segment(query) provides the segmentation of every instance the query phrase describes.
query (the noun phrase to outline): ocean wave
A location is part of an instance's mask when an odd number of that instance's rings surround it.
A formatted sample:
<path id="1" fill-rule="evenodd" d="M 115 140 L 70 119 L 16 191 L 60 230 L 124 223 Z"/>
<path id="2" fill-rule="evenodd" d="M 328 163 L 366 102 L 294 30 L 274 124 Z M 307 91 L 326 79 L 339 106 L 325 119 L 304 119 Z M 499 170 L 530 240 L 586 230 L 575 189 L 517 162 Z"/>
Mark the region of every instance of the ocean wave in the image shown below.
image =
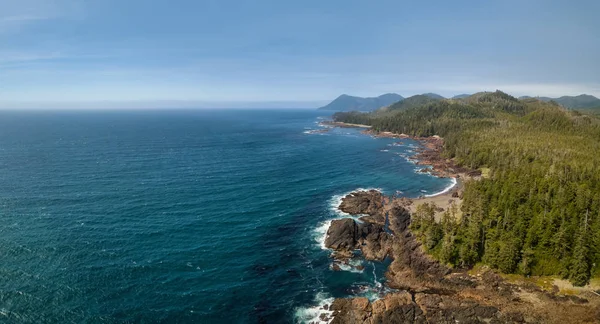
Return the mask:
<path id="1" fill-rule="evenodd" d="M 347 263 L 345 262 L 335 261 L 330 265 L 330 269 L 333 269 L 335 263 L 338 266 L 341 271 L 345 271 L 355 273 L 362 273 L 364 272 L 364 268 L 363 261 L 360 259 L 350 259 Z M 358 268 L 361 267 L 361 269 Z"/>
<path id="2" fill-rule="evenodd" d="M 338 195 L 334 195 L 329 201 L 329 210 L 333 216 L 337 216 L 339 218 L 348 217 L 352 216 L 348 213 L 346 213 L 340 210 L 339 207 L 342 203 L 342 199 L 350 193 L 349 191 L 348 193 Z"/>
<path id="3" fill-rule="evenodd" d="M 303 131 L 303 134 L 318 135 L 326 135 L 326 130 L 319 130 L 313 129 L 310 129 Z"/>
<path id="4" fill-rule="evenodd" d="M 409 163 L 417 165 L 417 160 L 413 158 L 412 159 L 412 155 L 410 156 L 406 153 L 409 151 L 407 151 L 400 153 L 396 153 L 397 155 L 401 157 L 406 161 Z"/>
<path id="5" fill-rule="evenodd" d="M 455 186 L 456 186 L 457 182 L 456 178 L 451 178 L 450 177 L 451 181 L 450 185 L 449 185 L 441 191 L 430 195 L 425 195 L 425 197 L 433 197 L 439 195 L 444 194 L 448 192 Z"/>
<path id="6" fill-rule="evenodd" d="M 323 250 L 327 250 L 327 246 L 326 248 L 325 243 L 327 232 L 330 226 L 332 221 L 328 220 L 321 223 L 315 229 L 313 233 L 313 237 L 316 242 Z"/>
<path id="7" fill-rule="evenodd" d="M 319 292 L 315 297 L 315 306 L 309 307 L 300 307 L 296 309 L 294 316 L 294 323 L 312 323 L 327 324 L 334 320 L 332 316 L 333 312 L 330 307 L 334 300 L 335 299 L 322 292 Z M 324 319 L 321 318 L 322 315 Z"/>
<path id="8" fill-rule="evenodd" d="M 402 144 L 401 144 L 397 142 L 393 143 L 387 144 L 387 146 L 394 147 L 402 147 L 406 145 Z"/>
<path id="9" fill-rule="evenodd" d="M 433 167 L 431 166 L 426 166 L 420 165 L 422 166 L 418 166 L 413 169 L 416 174 L 428 175 L 433 177 L 437 177 L 431 173 L 433 171 Z M 426 171 L 421 171 L 424 170 Z"/>

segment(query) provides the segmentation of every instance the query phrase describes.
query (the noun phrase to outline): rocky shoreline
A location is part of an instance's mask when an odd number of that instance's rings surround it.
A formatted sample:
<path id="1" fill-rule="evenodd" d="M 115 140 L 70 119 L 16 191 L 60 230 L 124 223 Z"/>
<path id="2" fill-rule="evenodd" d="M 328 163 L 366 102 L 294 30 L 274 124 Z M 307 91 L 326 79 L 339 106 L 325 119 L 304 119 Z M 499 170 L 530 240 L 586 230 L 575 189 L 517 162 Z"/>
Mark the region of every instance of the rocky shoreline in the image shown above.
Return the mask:
<path id="1" fill-rule="evenodd" d="M 387 257 L 393 260 L 386 272 L 387 286 L 395 290 L 374 301 L 370 301 L 366 298 L 338 298 L 330 305 L 324 306 L 321 321 L 329 323 L 568 323 L 596 323 L 600 316 L 600 298 L 589 297 L 562 297 L 555 293 L 543 290 L 534 285 L 515 285 L 507 282 L 490 269 L 482 268 L 475 273 L 470 273 L 465 269 L 451 269 L 427 256 L 409 229 L 410 217 L 409 209 L 414 201 L 404 198 L 390 198 L 375 190 L 354 192 L 344 197 L 339 209 L 347 214 L 364 215 L 357 220 L 350 218 L 334 220 L 328 230 L 325 245 L 333 251 L 332 258 L 349 261 L 358 250 L 366 260 L 380 261 Z"/>
<path id="2" fill-rule="evenodd" d="M 410 159 L 415 160 L 415 164 L 432 166 L 430 173 L 436 176 L 457 178 L 458 185 L 443 195 L 421 199 L 410 199 L 403 197 L 387 197 L 375 190 L 353 192 L 342 199 L 339 209 L 348 214 L 361 216 L 358 220 L 347 218 L 333 220 L 327 232 L 325 246 L 332 250 L 331 258 L 348 264 L 358 253 L 367 260 L 380 261 L 386 258 L 393 259 L 386 272 L 386 285 L 394 290 L 374 302 L 362 297 L 336 299 L 329 305 L 324 305 L 321 321 L 330 323 L 600 323 L 600 298 L 590 293 L 577 296 L 560 295 L 558 289 L 544 290 L 534 284 L 516 284 L 508 282 L 494 271 L 486 267 L 471 269 L 452 269 L 429 257 L 409 229 L 411 214 L 420 203 L 433 202 L 437 205 L 447 202 L 446 208 L 458 201 L 459 207 L 463 181 L 481 178 L 481 171 L 462 168 L 443 156 L 444 141 L 441 137 L 416 138 L 404 134 L 378 133 L 366 129 L 363 133 L 378 137 L 409 138 L 420 141 L 422 145 Z"/>

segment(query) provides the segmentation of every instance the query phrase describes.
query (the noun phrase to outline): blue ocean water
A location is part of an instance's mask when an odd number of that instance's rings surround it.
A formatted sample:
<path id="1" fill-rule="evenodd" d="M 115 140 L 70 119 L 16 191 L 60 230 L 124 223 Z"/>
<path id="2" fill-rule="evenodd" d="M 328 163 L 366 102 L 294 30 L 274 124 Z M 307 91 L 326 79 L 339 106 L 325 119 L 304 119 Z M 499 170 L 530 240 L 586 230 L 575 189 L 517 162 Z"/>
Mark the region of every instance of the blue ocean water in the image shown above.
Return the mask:
<path id="1" fill-rule="evenodd" d="M 366 293 L 364 287 L 380 287 L 385 265 L 366 262 L 364 271 L 331 271 L 329 253 L 319 245 L 328 220 L 341 216 L 334 208 L 343 194 L 358 188 L 379 188 L 389 195 L 400 189 L 409 196 L 441 191 L 450 181 L 415 172 L 416 166 L 405 159 L 418 143 L 406 139 L 401 147 L 391 145 L 399 140 L 370 138 L 353 129 L 334 129 L 324 134 L 310 134 L 328 113 L 303 110 L 184 110 L 180 111 L 0 112 L 0 315 L 0 322 L 31 323 L 138 323 L 287 323 L 309 319 L 311 307 L 328 298 Z"/>

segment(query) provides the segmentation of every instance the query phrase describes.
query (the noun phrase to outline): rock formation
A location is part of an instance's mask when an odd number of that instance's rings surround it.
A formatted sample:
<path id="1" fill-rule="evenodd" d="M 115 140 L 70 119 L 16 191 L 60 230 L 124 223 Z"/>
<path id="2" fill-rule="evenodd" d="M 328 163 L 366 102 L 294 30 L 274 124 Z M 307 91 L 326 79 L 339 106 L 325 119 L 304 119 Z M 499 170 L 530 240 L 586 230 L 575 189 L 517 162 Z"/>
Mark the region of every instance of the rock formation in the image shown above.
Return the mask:
<path id="1" fill-rule="evenodd" d="M 490 269 L 484 269 L 474 276 L 461 269 L 452 270 L 429 257 L 409 230 L 410 214 L 405 207 L 412 202 L 405 198 L 389 200 L 376 190 L 351 193 L 343 199 L 339 209 L 350 214 L 365 215 L 358 221 L 351 218 L 334 220 L 329 228 L 325 244 L 334 251 L 334 258 L 353 258 L 353 251 L 359 249 L 367 260 L 383 260 L 387 255 L 393 259 L 386 273 L 387 285 L 396 290 L 373 302 L 365 298 L 337 298 L 329 308 L 333 317 L 332 323 L 360 323 L 364 324 L 389 323 L 595 323 L 600 321 L 600 299 L 560 298 L 553 293 L 542 290 L 536 286 L 518 286 L 507 282 Z"/>

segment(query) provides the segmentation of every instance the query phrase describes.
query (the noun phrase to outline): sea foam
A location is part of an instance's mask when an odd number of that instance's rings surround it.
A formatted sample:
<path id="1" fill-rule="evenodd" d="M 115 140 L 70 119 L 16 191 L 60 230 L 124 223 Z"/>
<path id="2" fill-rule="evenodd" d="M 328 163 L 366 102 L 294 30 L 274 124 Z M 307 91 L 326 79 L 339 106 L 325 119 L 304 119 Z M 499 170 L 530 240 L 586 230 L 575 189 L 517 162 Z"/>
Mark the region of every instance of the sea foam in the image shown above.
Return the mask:
<path id="1" fill-rule="evenodd" d="M 330 297 L 326 294 L 322 292 L 318 292 L 315 298 L 315 306 L 309 307 L 301 307 L 296 309 L 294 316 L 294 323 L 314 323 L 325 324 L 329 323 L 333 320 L 332 316 L 333 312 L 330 307 L 334 300 L 334 298 Z M 325 314 L 327 320 L 321 320 L 321 314 Z M 328 305 L 327 310 L 325 309 L 325 305 Z"/>
<path id="2" fill-rule="evenodd" d="M 425 195 L 425 197 L 432 197 L 447 193 L 448 192 L 457 184 L 457 182 L 456 178 L 451 178 L 450 177 L 451 181 L 450 185 L 449 185 L 441 191 L 430 195 Z"/>
<path id="3" fill-rule="evenodd" d="M 364 272 L 364 268 L 363 261 L 360 259 L 350 259 L 347 264 L 343 262 L 335 262 L 330 265 L 330 269 L 333 269 L 334 264 L 338 264 L 337 265 L 341 271 L 345 271 L 355 273 L 362 273 Z M 362 269 L 358 269 L 359 266 L 362 266 Z"/>

